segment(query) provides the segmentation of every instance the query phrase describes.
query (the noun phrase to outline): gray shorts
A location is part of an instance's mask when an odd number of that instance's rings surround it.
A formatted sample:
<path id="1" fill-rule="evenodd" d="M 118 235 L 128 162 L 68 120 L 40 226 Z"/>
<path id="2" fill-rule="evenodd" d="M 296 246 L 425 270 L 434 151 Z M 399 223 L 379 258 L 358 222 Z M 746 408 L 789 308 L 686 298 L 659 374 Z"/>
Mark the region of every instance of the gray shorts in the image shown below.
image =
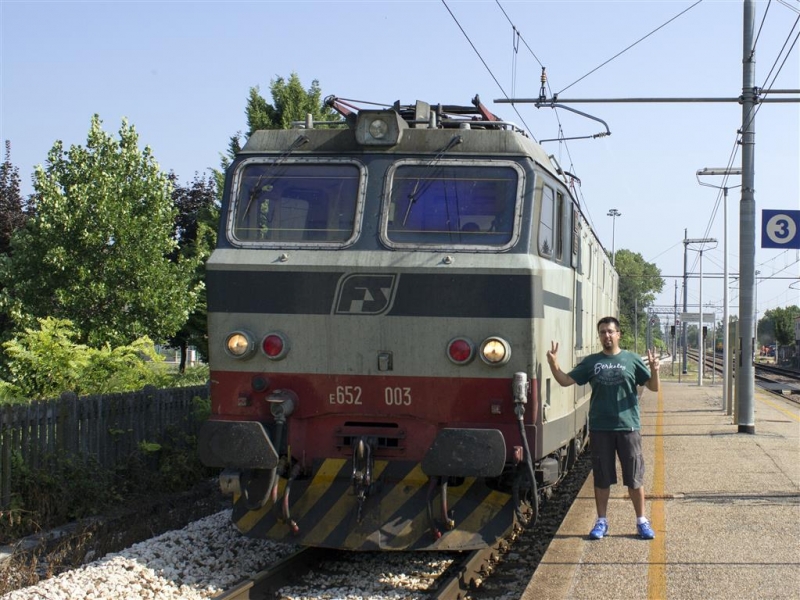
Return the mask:
<path id="1" fill-rule="evenodd" d="M 590 431 L 590 444 L 594 481 L 595 487 L 606 489 L 617 482 L 616 465 L 616 456 L 619 456 L 622 474 L 623 484 L 630 488 L 636 489 L 642 487 L 644 482 L 645 465 L 641 445 L 641 431 Z"/>

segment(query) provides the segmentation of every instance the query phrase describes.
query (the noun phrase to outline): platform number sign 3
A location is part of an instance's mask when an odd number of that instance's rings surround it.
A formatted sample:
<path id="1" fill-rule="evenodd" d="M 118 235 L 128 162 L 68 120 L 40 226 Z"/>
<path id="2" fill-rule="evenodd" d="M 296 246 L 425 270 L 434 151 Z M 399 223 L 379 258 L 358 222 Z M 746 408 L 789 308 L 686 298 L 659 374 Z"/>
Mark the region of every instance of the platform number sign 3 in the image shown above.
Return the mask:
<path id="1" fill-rule="evenodd" d="M 800 210 L 768 210 L 766 209 L 762 211 L 762 240 L 761 247 L 765 248 L 800 249 Z"/>

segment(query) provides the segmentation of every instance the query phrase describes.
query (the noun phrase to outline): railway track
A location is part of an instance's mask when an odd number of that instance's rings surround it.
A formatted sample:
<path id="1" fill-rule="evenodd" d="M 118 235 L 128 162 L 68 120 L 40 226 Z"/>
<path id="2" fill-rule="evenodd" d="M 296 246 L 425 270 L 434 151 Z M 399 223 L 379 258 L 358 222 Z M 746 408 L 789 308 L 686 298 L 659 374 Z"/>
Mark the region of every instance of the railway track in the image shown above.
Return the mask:
<path id="1" fill-rule="evenodd" d="M 435 552 L 351 553 L 345 551 L 316 548 L 305 548 L 288 556 L 251 577 L 214 596 L 218 600 L 273 600 L 277 598 L 318 598 L 331 587 L 337 587 L 336 597 L 358 597 L 381 598 L 413 597 L 435 600 L 483 600 L 508 594 L 516 586 L 521 594 L 590 471 L 590 459 L 586 451 L 568 475 L 542 502 L 538 522 L 528 530 L 518 527 L 492 547 L 470 552 L 454 553 Z M 362 573 L 371 573 L 373 578 L 397 579 L 398 587 L 386 592 L 367 591 Z M 417 587 L 404 596 L 404 581 L 419 579 Z M 341 590 L 351 589 L 351 596 Z"/>
<path id="2" fill-rule="evenodd" d="M 321 573 L 340 571 L 336 563 L 348 562 L 347 552 L 321 548 L 306 547 L 285 558 L 227 590 L 214 596 L 214 600 L 271 600 L 288 597 L 281 594 L 281 588 L 323 588 Z M 494 547 L 466 553 L 446 553 L 454 559 L 441 575 L 431 582 L 432 590 L 421 595 L 432 600 L 455 600 L 467 598 L 470 591 L 478 587 L 489 574 L 503 552 L 507 551 L 509 541 L 505 538 Z M 370 553 L 376 565 L 382 561 L 381 553 Z M 359 587 L 356 581 L 347 585 L 354 590 Z M 435 553 L 437 561 L 442 553 Z"/>
<path id="3" fill-rule="evenodd" d="M 280 588 L 301 579 L 323 560 L 327 558 L 334 558 L 339 551 L 320 548 L 306 547 L 274 563 L 269 567 L 242 581 L 227 590 L 213 596 L 215 600 L 261 600 L 274 599 Z"/>
<path id="4" fill-rule="evenodd" d="M 754 362 L 754 377 L 757 385 L 763 390 L 800 404 L 800 371 Z M 705 357 L 705 368 L 708 372 L 712 370 L 721 376 L 723 372 L 723 365 L 719 354 L 707 353 Z M 698 351 L 690 350 L 686 353 L 690 359 L 696 362 L 698 358 Z"/>

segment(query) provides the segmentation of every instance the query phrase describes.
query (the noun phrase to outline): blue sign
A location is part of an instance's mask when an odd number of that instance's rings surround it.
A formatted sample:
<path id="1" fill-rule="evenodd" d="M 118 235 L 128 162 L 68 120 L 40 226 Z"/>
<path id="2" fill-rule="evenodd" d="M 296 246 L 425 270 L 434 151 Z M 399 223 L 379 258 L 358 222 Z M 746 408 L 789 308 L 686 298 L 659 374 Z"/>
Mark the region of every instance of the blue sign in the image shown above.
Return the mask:
<path id="1" fill-rule="evenodd" d="M 767 248 L 794 249 L 800 249 L 800 210 L 770 210 L 764 209 L 762 212 L 762 231 L 761 248 Z"/>

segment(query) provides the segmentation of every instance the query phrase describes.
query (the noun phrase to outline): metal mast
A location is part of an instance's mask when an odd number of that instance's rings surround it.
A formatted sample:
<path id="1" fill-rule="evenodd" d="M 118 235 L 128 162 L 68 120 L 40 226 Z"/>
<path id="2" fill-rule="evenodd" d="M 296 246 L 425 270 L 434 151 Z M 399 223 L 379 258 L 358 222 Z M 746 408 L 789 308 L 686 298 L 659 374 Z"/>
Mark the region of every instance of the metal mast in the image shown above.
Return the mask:
<path id="1" fill-rule="evenodd" d="M 755 434 L 754 402 L 754 368 L 753 361 L 755 345 L 754 308 L 755 272 L 755 218 L 754 173 L 755 116 L 759 91 L 755 86 L 754 16 L 755 4 L 753 0 L 744 0 L 743 17 L 743 37 L 742 138 L 742 192 L 740 206 L 740 245 L 739 272 L 740 276 L 739 347 L 735 389 L 738 412 L 738 432 Z"/>

